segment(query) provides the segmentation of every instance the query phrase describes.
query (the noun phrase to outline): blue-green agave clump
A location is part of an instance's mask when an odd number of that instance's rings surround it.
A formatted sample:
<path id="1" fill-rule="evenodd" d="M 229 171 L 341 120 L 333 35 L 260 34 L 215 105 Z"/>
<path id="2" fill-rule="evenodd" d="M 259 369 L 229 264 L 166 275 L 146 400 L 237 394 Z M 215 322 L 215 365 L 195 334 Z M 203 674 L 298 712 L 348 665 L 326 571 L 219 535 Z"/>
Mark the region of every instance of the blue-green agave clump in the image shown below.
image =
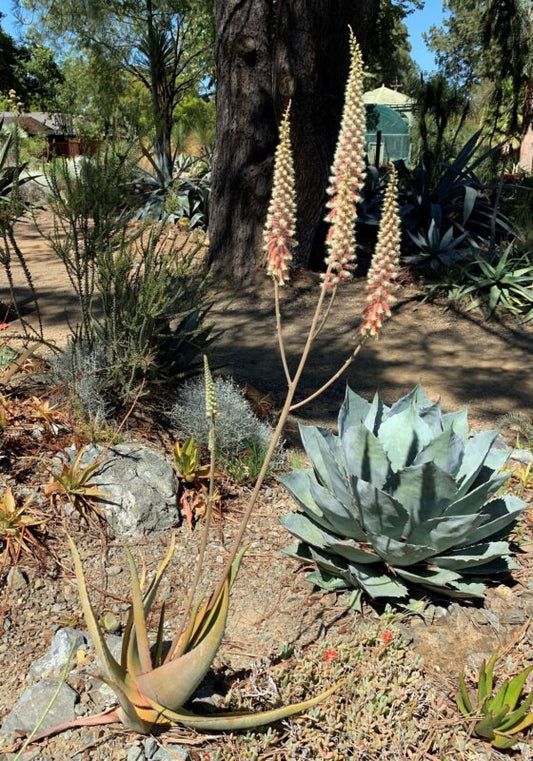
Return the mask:
<path id="1" fill-rule="evenodd" d="M 483 598 L 486 579 L 515 567 L 507 536 L 526 503 L 513 496 L 493 497 L 508 476 L 497 474 L 509 454 L 495 445 L 498 429 L 469 435 L 466 409 L 443 415 L 439 401 L 431 404 L 420 385 L 389 408 L 376 396 L 371 404 L 348 388 L 338 419 L 338 435 L 325 428 L 301 425 L 300 434 L 313 469 L 297 469 L 280 479 L 304 511 L 283 516 L 282 523 L 300 542 L 286 549 L 291 556 L 316 563 L 316 570 L 306 578 L 325 589 L 355 588 L 354 605 L 358 605 L 363 591 L 373 598 L 409 598 L 413 587 L 450 597 Z"/>

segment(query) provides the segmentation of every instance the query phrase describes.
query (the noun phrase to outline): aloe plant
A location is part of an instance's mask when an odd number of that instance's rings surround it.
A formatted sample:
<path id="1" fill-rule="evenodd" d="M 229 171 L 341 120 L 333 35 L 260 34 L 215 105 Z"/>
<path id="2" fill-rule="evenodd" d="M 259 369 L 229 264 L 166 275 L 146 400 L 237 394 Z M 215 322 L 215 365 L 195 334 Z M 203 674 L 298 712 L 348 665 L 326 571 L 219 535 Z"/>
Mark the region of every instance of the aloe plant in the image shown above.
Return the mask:
<path id="1" fill-rule="evenodd" d="M 483 662 L 478 675 L 477 700 L 470 695 L 466 687 L 464 673 L 459 675 L 460 689 L 456 696 L 457 705 L 466 718 L 478 717 L 473 729 L 475 735 L 490 742 L 492 746 L 498 749 L 510 749 L 519 741 L 517 735 L 533 725 L 533 712 L 528 712 L 533 704 L 533 691 L 522 700 L 522 694 L 527 678 L 533 670 L 533 665 L 526 667 L 518 674 L 502 682 L 497 691 L 493 690 L 494 669 L 498 656 L 498 651 L 495 651 L 487 662 Z"/>
<path id="2" fill-rule="evenodd" d="M 113 689 L 119 705 L 100 714 L 61 724 L 40 735 L 36 740 L 69 728 L 120 722 L 129 729 L 145 734 L 166 729 L 175 724 L 182 724 L 201 730 L 237 730 L 256 727 L 283 719 L 314 706 L 333 693 L 337 685 L 309 700 L 259 713 L 237 713 L 196 715 L 184 707 L 204 678 L 211 666 L 222 640 L 227 616 L 230 590 L 245 550 L 239 553 L 219 593 L 208 600 L 198 602 L 192 610 L 186 627 L 169 646 L 164 643 L 163 638 L 165 610 L 162 605 L 154 646 L 150 646 L 147 630 L 147 622 L 163 575 L 173 556 L 175 545 L 173 537 L 168 551 L 150 583 L 146 587 L 144 571 L 140 576 L 131 553 L 125 550 L 132 580 L 132 603 L 124 634 L 120 661 L 116 660 L 109 650 L 100 623 L 89 598 L 81 561 L 76 545 L 69 536 L 69 543 L 74 563 L 81 603 L 88 630 L 104 672 L 100 678 Z"/>
<path id="3" fill-rule="evenodd" d="M 485 586 L 482 579 L 515 567 L 506 535 L 526 505 L 515 496 L 493 497 L 508 475 L 496 475 L 507 458 L 507 452 L 494 446 L 499 430 L 485 431 L 469 436 L 466 410 L 443 415 L 439 402 L 432 404 L 419 385 L 389 408 L 376 396 L 371 404 L 348 388 L 338 418 L 339 435 L 321 427 L 300 426 L 300 434 L 313 469 L 297 469 L 280 479 L 304 511 L 283 516 L 282 524 L 300 541 L 286 550 L 296 558 L 316 564 L 316 570 L 307 578 L 325 589 L 355 587 L 354 604 L 358 606 L 363 592 L 374 598 L 408 598 L 411 586 L 450 597 L 483 597 Z"/>

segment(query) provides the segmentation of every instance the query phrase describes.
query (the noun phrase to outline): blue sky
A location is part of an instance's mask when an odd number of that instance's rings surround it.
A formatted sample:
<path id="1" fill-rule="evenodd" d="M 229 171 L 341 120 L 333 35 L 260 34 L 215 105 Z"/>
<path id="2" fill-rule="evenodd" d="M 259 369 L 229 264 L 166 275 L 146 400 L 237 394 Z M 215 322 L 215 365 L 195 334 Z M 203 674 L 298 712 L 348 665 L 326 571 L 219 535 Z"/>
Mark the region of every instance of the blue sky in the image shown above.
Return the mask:
<path id="1" fill-rule="evenodd" d="M 442 0 L 425 0 L 424 10 L 413 12 L 407 19 L 413 58 L 420 66 L 423 71 L 430 71 L 435 68 L 434 55 L 427 49 L 421 35 L 428 30 L 431 25 L 441 23 L 443 15 Z M 18 37 L 18 30 L 14 25 L 14 18 L 11 12 L 12 0 L 0 0 L 0 11 L 7 15 L 3 22 L 3 27 L 9 34 Z"/>

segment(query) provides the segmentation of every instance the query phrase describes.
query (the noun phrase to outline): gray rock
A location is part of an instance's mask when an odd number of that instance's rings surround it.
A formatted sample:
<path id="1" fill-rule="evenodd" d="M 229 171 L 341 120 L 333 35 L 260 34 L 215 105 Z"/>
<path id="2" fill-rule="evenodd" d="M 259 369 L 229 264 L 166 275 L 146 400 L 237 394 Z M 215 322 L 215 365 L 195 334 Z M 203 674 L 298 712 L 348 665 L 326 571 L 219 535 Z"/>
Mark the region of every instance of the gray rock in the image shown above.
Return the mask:
<path id="1" fill-rule="evenodd" d="M 173 744 L 168 750 L 165 748 L 160 746 L 150 758 L 150 761 L 190 761 L 190 757 L 188 751 L 184 748 L 178 745 Z"/>
<path id="2" fill-rule="evenodd" d="M 54 678 L 49 678 L 29 687 L 22 695 L 4 721 L 0 731 L 2 735 L 9 736 L 14 735 L 19 730 L 25 733 L 31 732 L 38 723 L 48 707 L 60 683 L 60 679 Z M 75 706 L 79 698 L 78 694 L 64 682 L 60 687 L 56 698 L 40 726 L 40 731 L 45 731 L 61 723 L 76 719 Z"/>
<path id="3" fill-rule="evenodd" d="M 74 646 L 72 653 L 73 657 L 77 649 L 87 643 L 88 639 L 84 632 L 71 628 L 62 628 L 57 631 L 52 640 L 50 648 L 47 654 L 32 663 L 29 670 L 29 676 L 32 678 L 41 679 L 51 676 L 59 676 L 63 669 L 67 660 L 72 647 Z M 75 659 L 73 658 L 71 663 L 75 664 Z"/>
<path id="4" fill-rule="evenodd" d="M 527 449 L 514 449 L 511 451 L 510 458 L 511 460 L 519 462 L 525 465 L 533 464 L 533 452 Z"/>
<path id="5" fill-rule="evenodd" d="M 24 588 L 28 585 L 28 581 L 26 576 L 17 566 L 13 566 L 9 571 L 7 579 L 7 583 L 8 589 L 12 589 L 18 591 Z"/>
<path id="6" fill-rule="evenodd" d="M 128 749 L 126 756 L 126 761 L 142 761 L 146 758 L 142 747 L 137 746 L 133 746 Z"/>
<path id="7" fill-rule="evenodd" d="M 163 455 L 152 449 L 132 444 L 123 444 L 107 449 L 97 446 L 88 447 L 82 458 L 82 464 L 87 465 L 97 459 L 101 459 L 101 465 L 92 477 L 90 481 L 106 492 L 106 498 L 99 501 L 108 521 L 116 535 L 122 538 L 133 538 L 156 531 L 166 530 L 179 524 L 179 514 L 177 504 L 177 480 L 172 466 Z"/>

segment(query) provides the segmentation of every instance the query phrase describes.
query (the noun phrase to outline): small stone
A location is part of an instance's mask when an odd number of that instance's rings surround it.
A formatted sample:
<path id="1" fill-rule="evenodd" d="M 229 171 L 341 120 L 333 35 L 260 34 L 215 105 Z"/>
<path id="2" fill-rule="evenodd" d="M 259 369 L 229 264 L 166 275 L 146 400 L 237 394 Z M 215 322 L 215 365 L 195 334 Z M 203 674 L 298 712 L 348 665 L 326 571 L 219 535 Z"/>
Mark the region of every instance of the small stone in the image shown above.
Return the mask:
<path id="1" fill-rule="evenodd" d="M 33 730 L 42 717 L 59 687 L 56 697 L 40 726 L 40 731 L 44 732 L 60 723 L 76 719 L 75 706 L 78 699 L 77 693 L 69 686 L 57 679 L 46 679 L 26 689 L 2 724 L 1 733 L 6 736 L 14 735 L 18 729 L 25 734 Z"/>
<path id="2" fill-rule="evenodd" d="M 119 565 L 112 565 L 108 567 L 107 566 L 106 572 L 109 577 L 117 576 L 121 573 L 122 573 L 123 568 Z"/>
<path id="3" fill-rule="evenodd" d="M 71 665 L 75 664 L 75 653 L 78 648 L 86 644 L 87 639 L 84 633 L 78 630 L 66 627 L 58 630 L 55 634 L 52 640 L 49 652 L 42 657 L 32 663 L 29 670 L 29 676 L 40 679 L 51 676 L 60 676 L 70 654 L 71 654 Z"/>
<path id="4" fill-rule="evenodd" d="M 128 749 L 126 757 L 126 761 L 142 761 L 146 758 L 142 748 L 138 746 L 133 746 Z"/>
<path id="5" fill-rule="evenodd" d="M 26 576 L 17 566 L 13 566 L 9 571 L 7 580 L 8 588 L 10 588 L 18 591 L 24 588 L 28 585 L 28 581 Z"/>
<path id="6" fill-rule="evenodd" d="M 153 737 L 147 737 L 143 742 L 144 749 L 145 755 L 147 759 L 151 759 L 153 754 L 157 751 L 158 745 L 156 741 Z"/>
<path id="7" fill-rule="evenodd" d="M 190 761 L 190 757 L 188 751 L 180 745 L 173 745 L 167 749 L 161 745 L 151 757 L 149 761 Z"/>

